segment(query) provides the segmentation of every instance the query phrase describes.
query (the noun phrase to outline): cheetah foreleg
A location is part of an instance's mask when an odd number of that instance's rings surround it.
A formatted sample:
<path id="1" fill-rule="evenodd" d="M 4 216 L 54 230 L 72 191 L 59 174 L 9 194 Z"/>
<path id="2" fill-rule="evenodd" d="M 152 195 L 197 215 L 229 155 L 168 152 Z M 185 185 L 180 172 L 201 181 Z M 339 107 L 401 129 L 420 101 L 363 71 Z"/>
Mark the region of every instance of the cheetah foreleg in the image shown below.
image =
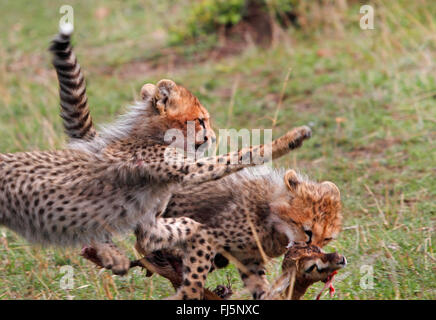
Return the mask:
<path id="1" fill-rule="evenodd" d="M 243 148 L 237 152 L 233 152 L 215 157 L 204 158 L 199 160 L 189 167 L 188 174 L 183 177 L 182 185 L 186 186 L 192 184 L 196 184 L 218 179 L 247 167 L 263 164 L 265 161 L 276 159 L 301 146 L 304 140 L 309 139 L 312 133 L 310 128 L 305 126 L 295 128 L 276 140 L 269 144 Z"/>

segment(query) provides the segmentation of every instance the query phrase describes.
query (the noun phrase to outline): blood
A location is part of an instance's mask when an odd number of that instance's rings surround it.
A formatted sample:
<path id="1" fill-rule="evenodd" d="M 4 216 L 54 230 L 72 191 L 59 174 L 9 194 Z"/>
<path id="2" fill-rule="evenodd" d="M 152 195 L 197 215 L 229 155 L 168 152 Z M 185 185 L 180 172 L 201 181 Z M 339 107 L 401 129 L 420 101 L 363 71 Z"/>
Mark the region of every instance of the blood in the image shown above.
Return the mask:
<path id="1" fill-rule="evenodd" d="M 325 284 L 320 293 L 317 295 L 316 300 L 320 300 L 320 298 L 322 294 L 326 288 L 329 288 L 330 297 L 334 297 L 333 296 L 335 292 L 335 289 L 333 285 L 334 276 L 337 274 L 337 270 L 335 270 L 328 276 L 325 282 Z"/>

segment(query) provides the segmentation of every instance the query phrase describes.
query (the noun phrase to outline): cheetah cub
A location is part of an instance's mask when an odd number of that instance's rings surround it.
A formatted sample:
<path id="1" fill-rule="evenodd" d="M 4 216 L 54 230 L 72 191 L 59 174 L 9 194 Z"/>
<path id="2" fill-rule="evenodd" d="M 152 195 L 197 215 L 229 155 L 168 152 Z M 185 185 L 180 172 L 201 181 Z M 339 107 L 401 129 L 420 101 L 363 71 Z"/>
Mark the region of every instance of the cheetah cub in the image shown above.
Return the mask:
<path id="1" fill-rule="evenodd" d="M 171 194 L 181 186 L 194 185 L 219 178 L 253 164 L 242 164 L 244 158 L 256 159 L 264 154 L 276 158 L 301 145 L 302 141 L 310 137 L 310 129 L 306 127 L 296 128 L 273 142 L 268 149 L 264 145 L 242 149 L 236 152 L 195 161 L 175 156 L 169 142 L 165 140 L 165 133 L 170 129 L 178 129 L 187 139 L 187 122 L 195 122 L 195 143 L 199 147 L 212 141 L 215 136 L 210 126 L 208 113 L 195 96 L 186 89 L 170 80 L 160 80 L 157 85 L 147 84 L 141 90 L 141 100 L 116 122 L 103 130 L 93 139 L 83 139 L 71 142 L 66 149 L 54 151 L 41 151 L 0 154 L 0 224 L 8 227 L 33 242 L 62 245 L 92 244 L 104 266 L 119 274 L 125 273 L 130 265 L 128 259 L 113 246 L 111 239 L 114 234 L 129 231 L 136 227 L 141 236 L 140 247 L 154 250 L 169 247 L 190 237 L 199 227 L 198 223 L 185 217 L 173 219 L 156 219 L 156 215 L 164 208 Z M 70 105 L 80 105 L 83 110 L 88 108 L 81 71 L 69 44 L 69 32 L 63 32 L 53 43 L 51 50 L 56 53 L 55 62 L 60 80 L 60 90 L 64 120 L 76 116 L 67 110 Z M 78 133 L 78 137 L 93 137 L 92 124 L 88 111 L 84 118 L 77 119 L 78 125 L 87 124 L 84 130 Z M 75 76 L 76 81 L 67 80 L 70 75 Z M 232 164 L 230 159 L 240 159 L 238 163 Z"/>
<path id="2" fill-rule="evenodd" d="M 226 266 L 228 262 L 227 257 L 235 262 L 245 286 L 255 299 L 264 299 L 269 289 L 269 285 L 265 277 L 264 258 L 268 259 L 281 256 L 296 242 L 303 242 L 323 247 L 340 233 L 342 219 L 340 193 L 336 185 L 328 181 L 319 183 L 311 181 L 292 170 L 277 170 L 265 167 L 247 169 L 218 180 L 175 193 L 169 202 L 163 217 L 188 217 L 202 224 L 201 230 L 177 251 L 156 252 L 156 259 L 148 256 L 153 261 L 161 261 L 156 267 L 157 271 L 163 268 L 162 256 L 169 258 L 165 267 L 183 270 L 183 280 L 178 291 L 179 298 L 202 298 L 205 278 L 212 269 Z M 258 246 L 261 245 L 264 257 Z"/>

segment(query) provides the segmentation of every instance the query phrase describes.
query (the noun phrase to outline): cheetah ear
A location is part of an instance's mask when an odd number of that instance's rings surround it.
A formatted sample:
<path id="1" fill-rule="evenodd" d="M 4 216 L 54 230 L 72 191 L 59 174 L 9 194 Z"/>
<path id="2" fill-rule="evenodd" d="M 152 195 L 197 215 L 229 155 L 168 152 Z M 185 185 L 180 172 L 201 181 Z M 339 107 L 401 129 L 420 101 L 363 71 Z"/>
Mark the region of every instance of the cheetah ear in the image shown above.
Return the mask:
<path id="1" fill-rule="evenodd" d="M 174 87 L 176 87 L 176 85 L 174 81 L 166 79 L 161 79 L 157 84 L 157 88 L 158 88 L 160 93 L 162 96 L 163 97 L 169 97 Z"/>
<path id="2" fill-rule="evenodd" d="M 174 98 L 176 91 L 175 89 L 177 85 L 176 85 L 174 81 L 166 79 L 162 79 L 157 83 L 156 102 L 156 107 L 162 115 L 169 106 L 170 104 L 170 98 Z"/>
<path id="3" fill-rule="evenodd" d="M 153 99 L 157 94 L 158 90 L 156 86 L 156 85 L 149 83 L 142 86 L 140 93 L 142 101 L 148 101 L 146 100 Z"/>
<path id="4" fill-rule="evenodd" d="M 339 199 L 340 199 L 340 191 L 338 187 L 332 182 L 328 181 L 325 181 L 321 184 L 324 189 L 325 190 L 329 192 Z"/>
<path id="5" fill-rule="evenodd" d="M 284 177 L 285 183 L 289 190 L 291 191 L 295 191 L 300 182 L 298 175 L 295 171 L 291 169 L 286 172 Z"/>

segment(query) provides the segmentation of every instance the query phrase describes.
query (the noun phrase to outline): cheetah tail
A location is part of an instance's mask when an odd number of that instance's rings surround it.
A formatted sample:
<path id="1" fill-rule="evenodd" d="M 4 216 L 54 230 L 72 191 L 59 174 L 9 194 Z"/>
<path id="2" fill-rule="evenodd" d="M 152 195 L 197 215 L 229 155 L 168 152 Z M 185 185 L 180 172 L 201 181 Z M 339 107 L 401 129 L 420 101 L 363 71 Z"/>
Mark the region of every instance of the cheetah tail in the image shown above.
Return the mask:
<path id="1" fill-rule="evenodd" d="M 73 26 L 68 23 L 62 26 L 59 33 L 53 40 L 49 49 L 53 55 L 52 63 L 57 73 L 59 84 L 61 115 L 66 133 L 70 139 L 80 139 L 90 141 L 95 137 L 96 133 L 90 114 L 87 100 L 85 79 L 72 48 L 70 41 L 71 35 L 73 31 Z"/>

